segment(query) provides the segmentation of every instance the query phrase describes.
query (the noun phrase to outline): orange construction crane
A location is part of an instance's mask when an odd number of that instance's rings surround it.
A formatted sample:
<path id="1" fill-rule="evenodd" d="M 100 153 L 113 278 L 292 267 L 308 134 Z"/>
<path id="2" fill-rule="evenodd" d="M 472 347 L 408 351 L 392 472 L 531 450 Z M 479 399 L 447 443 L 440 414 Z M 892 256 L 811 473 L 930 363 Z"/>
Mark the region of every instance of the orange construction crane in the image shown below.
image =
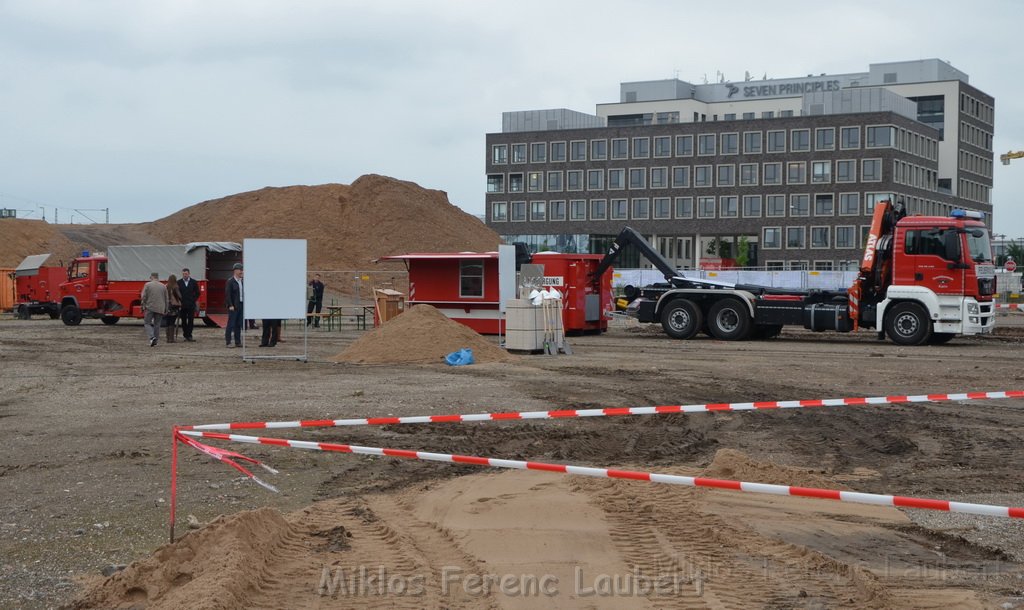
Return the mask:
<path id="1" fill-rule="evenodd" d="M 1012 159 L 1024 158 L 1024 151 L 1010 151 L 999 156 L 1003 165 L 1009 165 Z"/>

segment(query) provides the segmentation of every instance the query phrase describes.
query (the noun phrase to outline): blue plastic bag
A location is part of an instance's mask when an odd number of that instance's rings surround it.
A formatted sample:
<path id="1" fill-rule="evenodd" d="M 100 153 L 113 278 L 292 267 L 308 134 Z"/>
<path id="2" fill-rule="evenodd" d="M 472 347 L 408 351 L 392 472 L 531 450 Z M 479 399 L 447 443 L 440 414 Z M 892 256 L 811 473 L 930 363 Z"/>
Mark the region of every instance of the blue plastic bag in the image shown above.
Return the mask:
<path id="1" fill-rule="evenodd" d="M 474 363 L 474 359 L 472 349 L 464 348 L 457 351 L 450 353 L 445 357 L 445 361 L 448 365 L 457 366 L 469 365 Z"/>

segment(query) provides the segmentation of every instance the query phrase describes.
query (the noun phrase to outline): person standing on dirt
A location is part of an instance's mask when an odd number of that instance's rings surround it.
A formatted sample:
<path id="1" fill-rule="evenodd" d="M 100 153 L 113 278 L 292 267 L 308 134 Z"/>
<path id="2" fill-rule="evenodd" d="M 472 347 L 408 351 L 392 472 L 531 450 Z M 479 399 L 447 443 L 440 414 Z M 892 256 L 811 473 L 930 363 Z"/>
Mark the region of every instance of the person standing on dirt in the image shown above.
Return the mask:
<path id="1" fill-rule="evenodd" d="M 180 313 L 182 332 L 184 341 L 189 342 L 193 342 L 194 317 L 197 309 L 197 304 L 200 293 L 198 282 L 190 278 L 190 271 L 187 267 L 182 270 L 182 278 L 177 282 L 181 297 L 181 306 Z"/>
<path id="2" fill-rule="evenodd" d="M 320 274 L 315 274 L 314 279 L 309 282 L 310 291 L 309 291 L 307 311 L 307 327 L 312 323 L 317 329 L 320 325 L 320 314 L 322 310 L 324 292 L 325 286 L 321 280 Z M 314 313 L 318 314 L 316 316 L 308 315 Z"/>
<path id="3" fill-rule="evenodd" d="M 244 323 L 243 312 L 244 297 L 243 274 L 243 264 L 235 263 L 233 267 L 233 277 L 226 282 L 225 295 L 225 302 L 228 306 L 228 322 L 225 328 L 226 347 L 242 347 L 242 341 L 241 337 Z M 235 339 L 232 345 L 232 335 Z"/>
<path id="4" fill-rule="evenodd" d="M 145 284 L 141 293 L 140 304 L 144 314 L 144 324 L 151 347 L 155 347 L 158 342 L 162 319 L 168 310 L 168 296 L 166 287 L 158 279 L 158 273 L 154 272 L 150 274 L 150 281 Z"/>
<path id="5" fill-rule="evenodd" d="M 168 309 L 162 321 L 162 325 L 166 330 L 166 338 L 168 343 L 174 343 L 176 339 L 177 329 L 176 322 L 181 306 L 181 292 L 175 275 L 171 273 L 168 277 L 166 285 L 168 296 Z"/>

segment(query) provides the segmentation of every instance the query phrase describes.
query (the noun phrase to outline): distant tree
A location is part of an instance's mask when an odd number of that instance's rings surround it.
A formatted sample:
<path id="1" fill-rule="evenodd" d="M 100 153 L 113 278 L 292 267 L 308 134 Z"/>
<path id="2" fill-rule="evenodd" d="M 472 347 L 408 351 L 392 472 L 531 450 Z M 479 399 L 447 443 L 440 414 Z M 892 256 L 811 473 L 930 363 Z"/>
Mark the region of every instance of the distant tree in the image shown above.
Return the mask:
<path id="1" fill-rule="evenodd" d="M 998 257 L 996 262 L 999 266 L 1005 264 L 1008 256 L 1012 256 L 1014 261 L 1018 264 L 1018 269 L 1022 265 L 1024 265 L 1024 245 L 1017 243 L 1012 243 L 1004 249 L 1004 254 Z"/>

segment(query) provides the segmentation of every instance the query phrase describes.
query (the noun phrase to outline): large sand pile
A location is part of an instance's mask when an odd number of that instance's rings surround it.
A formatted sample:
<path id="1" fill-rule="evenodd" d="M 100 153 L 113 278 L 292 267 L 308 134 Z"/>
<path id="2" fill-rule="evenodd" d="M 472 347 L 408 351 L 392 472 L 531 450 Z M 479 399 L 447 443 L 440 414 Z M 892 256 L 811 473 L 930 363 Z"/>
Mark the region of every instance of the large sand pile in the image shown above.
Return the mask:
<path id="1" fill-rule="evenodd" d="M 2 219 L 0 223 L 0 268 L 14 268 L 27 256 L 37 254 L 50 253 L 54 256 L 47 262 L 51 266 L 56 266 L 62 260 L 66 263 L 78 253 L 80 246 L 66 237 L 59 229 L 57 225 L 53 225 L 41 220 L 15 219 Z"/>
<path id="2" fill-rule="evenodd" d="M 443 191 L 423 189 L 414 183 L 377 175 L 367 175 L 359 178 L 350 185 L 334 184 L 311 186 L 270 187 L 197 204 L 148 225 L 147 230 L 170 243 L 198 241 L 241 241 L 245 238 L 304 238 L 308 240 L 309 266 L 314 269 L 357 270 L 374 269 L 373 260 L 386 255 L 422 251 L 495 251 L 500 241 L 499 236 L 475 217 L 452 205 Z"/>
<path id="3" fill-rule="evenodd" d="M 332 359 L 338 362 L 367 364 L 398 363 L 440 363 L 447 354 L 462 348 L 471 348 L 476 362 L 497 362 L 514 360 L 513 356 L 471 329 L 448 318 L 432 306 L 421 304 L 412 307 L 405 312 L 376 329 L 365 334 Z"/>
<path id="4" fill-rule="evenodd" d="M 113 225 L 53 225 L 42 221 L 7 219 L 0 222 L 0 267 L 15 267 L 25 256 L 49 252 L 66 262 L 84 248 L 101 252 L 111 245 L 177 243 L 200 241 L 242 241 L 245 237 L 308 239 L 308 263 L 311 270 L 383 270 L 405 268 L 399 263 L 375 265 L 371 262 L 381 256 L 413 252 L 494 251 L 500 242 L 498 235 L 476 218 L 450 203 L 443 191 L 424 189 L 414 183 L 377 175 L 365 175 L 354 181 L 352 185 L 330 184 L 315 186 L 270 187 L 199 203 L 152 223 Z"/>

